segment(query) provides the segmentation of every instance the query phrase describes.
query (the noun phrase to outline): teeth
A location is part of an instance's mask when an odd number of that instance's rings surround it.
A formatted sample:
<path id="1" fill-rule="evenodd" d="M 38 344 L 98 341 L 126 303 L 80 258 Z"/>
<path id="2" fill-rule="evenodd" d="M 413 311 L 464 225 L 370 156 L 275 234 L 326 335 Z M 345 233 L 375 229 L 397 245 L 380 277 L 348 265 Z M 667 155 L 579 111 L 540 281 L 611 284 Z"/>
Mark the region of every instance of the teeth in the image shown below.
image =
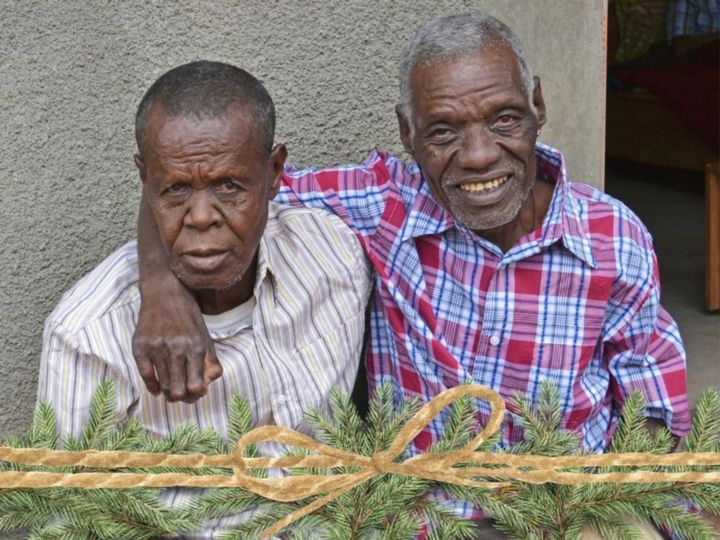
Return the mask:
<path id="1" fill-rule="evenodd" d="M 481 182 L 470 184 L 461 184 L 460 187 L 463 191 L 470 192 L 480 192 L 496 188 L 500 185 L 504 183 L 509 178 L 506 176 L 504 176 L 489 182 Z"/>

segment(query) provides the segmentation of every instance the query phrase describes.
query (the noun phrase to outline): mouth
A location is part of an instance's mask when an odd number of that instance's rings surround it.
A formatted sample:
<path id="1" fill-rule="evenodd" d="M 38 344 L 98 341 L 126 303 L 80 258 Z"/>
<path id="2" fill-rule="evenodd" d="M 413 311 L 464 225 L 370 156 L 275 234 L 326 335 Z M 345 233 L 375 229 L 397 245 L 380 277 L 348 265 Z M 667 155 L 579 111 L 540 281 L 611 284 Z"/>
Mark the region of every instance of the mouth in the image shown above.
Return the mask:
<path id="1" fill-rule="evenodd" d="M 457 198 L 458 203 L 475 207 L 486 207 L 497 204 L 505 198 L 513 183 L 514 174 L 506 174 L 492 178 L 483 178 L 475 182 L 465 181 L 461 183 L 455 184 L 452 196 Z"/>
<path id="2" fill-rule="evenodd" d="M 508 174 L 489 181 L 483 181 L 471 183 L 464 183 L 459 185 L 459 188 L 463 191 L 471 193 L 490 192 L 505 184 L 510 177 Z"/>
<path id="3" fill-rule="evenodd" d="M 205 250 L 196 250 L 183 253 L 182 257 L 185 266 L 187 266 L 196 271 L 204 273 L 210 273 L 219 268 L 227 255 L 229 251 L 213 249 L 207 249 Z"/>

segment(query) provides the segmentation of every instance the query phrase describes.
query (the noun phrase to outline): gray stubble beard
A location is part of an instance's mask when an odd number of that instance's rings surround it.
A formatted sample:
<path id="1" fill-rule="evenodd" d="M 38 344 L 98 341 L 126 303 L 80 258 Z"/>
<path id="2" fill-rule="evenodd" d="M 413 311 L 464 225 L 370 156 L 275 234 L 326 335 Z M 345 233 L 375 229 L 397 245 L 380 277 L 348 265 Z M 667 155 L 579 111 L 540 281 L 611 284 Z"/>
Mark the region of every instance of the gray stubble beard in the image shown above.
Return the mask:
<path id="1" fill-rule="evenodd" d="M 508 224 L 517 216 L 533 188 L 535 181 L 528 183 L 528 185 L 522 195 L 507 212 L 507 218 L 499 219 L 492 221 L 485 221 L 478 219 L 477 213 L 483 211 L 477 210 L 474 212 L 465 212 L 463 208 L 459 212 L 455 210 L 463 205 L 454 205 L 447 209 L 453 216 L 458 221 L 471 230 L 478 231 L 493 229 Z M 458 178 L 454 175 L 442 176 L 441 183 L 443 188 L 448 185 L 456 185 Z M 453 204 L 453 197 L 446 191 L 444 191 L 449 204 Z M 516 168 L 513 168 L 513 176 L 515 178 L 518 172 Z M 508 180 L 513 182 L 513 179 Z"/>

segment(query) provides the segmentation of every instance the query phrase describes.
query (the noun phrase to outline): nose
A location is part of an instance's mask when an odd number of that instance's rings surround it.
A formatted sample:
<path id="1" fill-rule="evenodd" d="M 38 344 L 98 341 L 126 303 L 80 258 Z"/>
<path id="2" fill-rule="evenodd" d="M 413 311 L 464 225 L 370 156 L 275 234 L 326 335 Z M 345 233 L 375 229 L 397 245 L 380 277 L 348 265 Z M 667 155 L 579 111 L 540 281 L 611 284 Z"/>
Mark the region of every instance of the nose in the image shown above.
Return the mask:
<path id="1" fill-rule="evenodd" d="M 206 230 L 221 223 L 222 219 L 222 215 L 216 207 L 213 195 L 209 190 L 200 190 L 194 192 L 189 201 L 189 206 L 184 217 L 184 225 L 199 230 Z"/>
<path id="2" fill-rule="evenodd" d="M 502 150 L 498 144 L 493 133 L 486 126 L 480 125 L 472 125 L 467 127 L 463 135 L 462 145 L 457 154 L 456 158 L 458 165 L 465 169 L 483 171 L 488 169 L 500 159 Z"/>

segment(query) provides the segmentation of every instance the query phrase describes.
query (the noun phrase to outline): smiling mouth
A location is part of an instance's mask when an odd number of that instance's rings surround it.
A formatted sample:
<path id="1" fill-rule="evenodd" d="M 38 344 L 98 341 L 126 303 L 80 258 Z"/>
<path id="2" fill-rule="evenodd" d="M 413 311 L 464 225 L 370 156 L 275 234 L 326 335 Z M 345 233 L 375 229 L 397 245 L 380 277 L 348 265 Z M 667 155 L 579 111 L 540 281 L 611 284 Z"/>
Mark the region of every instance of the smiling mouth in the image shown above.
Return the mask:
<path id="1" fill-rule="evenodd" d="M 509 179 L 509 175 L 506 175 L 495 179 L 491 181 L 487 181 L 472 183 L 459 184 L 460 189 L 466 192 L 474 192 L 472 193 L 490 191 L 497 188 L 505 183 Z"/>

